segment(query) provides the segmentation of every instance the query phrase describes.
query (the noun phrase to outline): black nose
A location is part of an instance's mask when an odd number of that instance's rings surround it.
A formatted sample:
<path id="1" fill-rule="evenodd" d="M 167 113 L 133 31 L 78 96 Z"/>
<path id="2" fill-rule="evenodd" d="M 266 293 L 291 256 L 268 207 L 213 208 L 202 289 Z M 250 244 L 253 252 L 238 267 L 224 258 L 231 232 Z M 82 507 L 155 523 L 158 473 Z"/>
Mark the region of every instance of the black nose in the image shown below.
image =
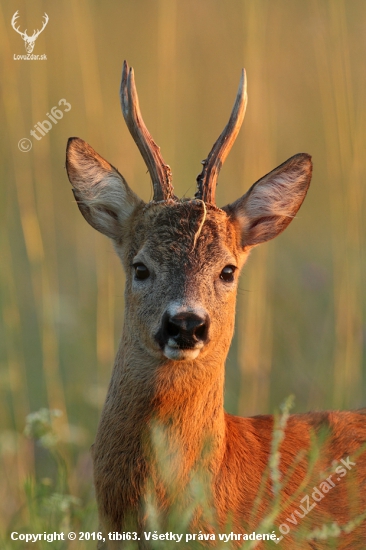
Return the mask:
<path id="1" fill-rule="evenodd" d="M 206 342 L 208 338 L 209 319 L 208 316 L 202 317 L 196 314 L 189 312 L 183 312 L 172 316 L 165 312 L 162 323 L 162 339 L 164 343 L 168 343 L 169 339 L 173 339 L 181 349 L 186 349 L 194 347 L 199 342 Z"/>

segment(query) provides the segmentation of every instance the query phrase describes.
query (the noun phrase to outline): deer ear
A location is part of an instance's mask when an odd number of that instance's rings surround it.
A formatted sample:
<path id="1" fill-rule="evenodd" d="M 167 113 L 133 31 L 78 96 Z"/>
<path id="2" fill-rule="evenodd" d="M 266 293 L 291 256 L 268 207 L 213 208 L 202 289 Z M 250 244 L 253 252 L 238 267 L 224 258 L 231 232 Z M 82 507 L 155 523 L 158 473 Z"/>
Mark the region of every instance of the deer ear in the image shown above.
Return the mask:
<path id="1" fill-rule="evenodd" d="M 223 208 L 230 217 L 238 221 L 241 229 L 242 247 L 254 246 L 267 241 L 275 237 L 285 229 L 295 216 L 305 197 L 311 180 L 312 168 L 311 156 L 303 152 L 292 157 L 255 183 L 244 196 L 233 203 Z"/>
<path id="2" fill-rule="evenodd" d="M 135 208 L 143 202 L 128 186 L 125 180 L 117 170 L 99 155 L 96 151 L 80 138 L 69 138 L 66 155 L 66 168 L 69 179 L 73 187 L 73 192 L 79 208 L 84 217 L 90 225 L 102 233 L 113 239 L 120 239 L 123 224 L 129 217 Z"/>

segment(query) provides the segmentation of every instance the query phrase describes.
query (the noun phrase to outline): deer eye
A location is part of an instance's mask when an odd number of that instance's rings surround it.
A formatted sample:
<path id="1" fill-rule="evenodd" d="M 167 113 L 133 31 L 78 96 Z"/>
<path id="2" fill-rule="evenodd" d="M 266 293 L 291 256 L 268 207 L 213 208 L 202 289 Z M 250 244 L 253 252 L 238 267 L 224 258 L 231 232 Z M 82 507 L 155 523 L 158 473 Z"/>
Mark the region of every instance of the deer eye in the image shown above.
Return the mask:
<path id="1" fill-rule="evenodd" d="M 135 278 L 138 280 L 144 280 L 148 278 L 150 274 L 149 270 L 148 269 L 144 264 L 140 263 L 133 265 L 135 272 Z"/>
<path id="2" fill-rule="evenodd" d="M 234 273 L 236 269 L 236 267 L 231 265 L 226 265 L 221 272 L 220 277 L 220 279 L 224 281 L 225 282 L 233 282 L 234 280 Z"/>

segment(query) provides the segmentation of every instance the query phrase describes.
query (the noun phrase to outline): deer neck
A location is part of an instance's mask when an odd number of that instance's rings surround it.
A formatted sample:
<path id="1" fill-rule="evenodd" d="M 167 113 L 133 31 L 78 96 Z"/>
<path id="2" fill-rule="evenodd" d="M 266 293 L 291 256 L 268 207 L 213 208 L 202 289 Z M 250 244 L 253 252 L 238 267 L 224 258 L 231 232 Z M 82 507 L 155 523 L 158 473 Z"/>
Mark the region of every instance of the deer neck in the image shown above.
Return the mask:
<path id="1" fill-rule="evenodd" d="M 154 496 L 162 509 L 170 502 L 172 486 L 183 503 L 190 498 L 190 481 L 196 472 L 201 480 L 204 475 L 205 487 L 209 487 L 221 466 L 225 451 L 225 416 L 223 408 L 223 391 L 224 375 L 223 364 L 219 364 L 215 357 L 207 357 L 188 362 L 176 362 L 169 360 L 157 360 L 132 343 L 128 330 L 124 330 L 114 367 L 93 450 L 94 478 L 100 516 L 109 530 L 119 530 L 126 514 L 132 513 L 132 520 L 142 524 L 148 487 L 154 487 Z M 120 507 L 111 510 L 110 502 L 120 502 Z M 135 510 L 137 501 L 139 505 L 139 511 Z"/>
<path id="2" fill-rule="evenodd" d="M 225 430 L 225 418 L 223 406 L 224 362 L 218 360 L 217 353 L 208 354 L 202 359 L 198 358 L 190 361 L 174 361 L 166 359 L 157 359 L 149 355 L 134 342 L 132 346 L 132 337 L 127 328 L 123 334 L 114 369 L 105 407 L 110 412 L 112 417 L 120 419 L 124 426 L 128 426 L 129 440 L 128 447 L 131 449 L 140 448 L 148 442 L 148 454 L 157 452 L 161 454 L 161 449 L 154 449 L 154 433 L 165 441 L 164 445 L 170 455 L 180 456 L 179 464 L 184 464 L 184 472 L 179 472 L 183 477 L 197 464 L 205 453 L 205 449 L 209 448 L 206 465 L 212 471 L 221 461 L 224 452 Z M 136 439 L 136 447 L 132 444 L 131 437 Z"/>

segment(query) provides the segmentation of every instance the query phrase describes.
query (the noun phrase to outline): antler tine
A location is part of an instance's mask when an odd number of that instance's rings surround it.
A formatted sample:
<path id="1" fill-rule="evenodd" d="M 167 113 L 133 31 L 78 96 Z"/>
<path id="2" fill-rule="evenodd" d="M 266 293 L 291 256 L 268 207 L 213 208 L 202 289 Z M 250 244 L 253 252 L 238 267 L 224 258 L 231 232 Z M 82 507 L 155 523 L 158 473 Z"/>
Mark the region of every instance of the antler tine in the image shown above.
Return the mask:
<path id="1" fill-rule="evenodd" d="M 158 201 L 171 199 L 175 199 L 171 182 L 172 174 L 169 166 L 164 161 L 161 155 L 160 150 L 145 125 L 140 111 L 138 97 L 135 84 L 133 68 L 129 68 L 127 61 L 124 61 L 122 75 L 120 94 L 122 112 L 126 123 L 133 138 L 139 149 L 149 171 L 152 181 L 154 193 L 153 200 Z"/>
<path id="2" fill-rule="evenodd" d="M 237 94 L 233 109 L 229 120 L 223 131 L 213 146 L 207 158 L 202 162 L 203 166 L 202 172 L 197 177 L 197 190 L 195 197 L 202 200 L 207 203 L 215 205 L 215 198 L 217 179 L 221 168 L 238 134 L 244 118 L 247 102 L 246 76 L 245 69 L 243 69 Z"/>
<path id="3" fill-rule="evenodd" d="M 17 28 L 15 25 L 17 22 L 18 17 L 19 19 L 19 10 L 17 10 L 14 14 L 11 21 L 11 24 L 14 30 L 20 34 L 23 38 L 26 34 L 26 30 L 24 33 L 19 30 L 20 29 L 19 25 Z"/>
<path id="4" fill-rule="evenodd" d="M 43 23 L 42 21 L 42 26 L 41 30 L 38 29 L 34 31 L 33 35 L 37 38 L 39 35 L 44 29 L 48 23 L 49 19 L 48 15 L 45 12 L 43 17 L 44 19 Z"/>
<path id="5" fill-rule="evenodd" d="M 19 17 L 19 10 L 17 10 L 14 14 L 11 21 L 11 24 L 14 29 L 17 30 L 15 27 L 15 24 L 17 20 Z"/>

